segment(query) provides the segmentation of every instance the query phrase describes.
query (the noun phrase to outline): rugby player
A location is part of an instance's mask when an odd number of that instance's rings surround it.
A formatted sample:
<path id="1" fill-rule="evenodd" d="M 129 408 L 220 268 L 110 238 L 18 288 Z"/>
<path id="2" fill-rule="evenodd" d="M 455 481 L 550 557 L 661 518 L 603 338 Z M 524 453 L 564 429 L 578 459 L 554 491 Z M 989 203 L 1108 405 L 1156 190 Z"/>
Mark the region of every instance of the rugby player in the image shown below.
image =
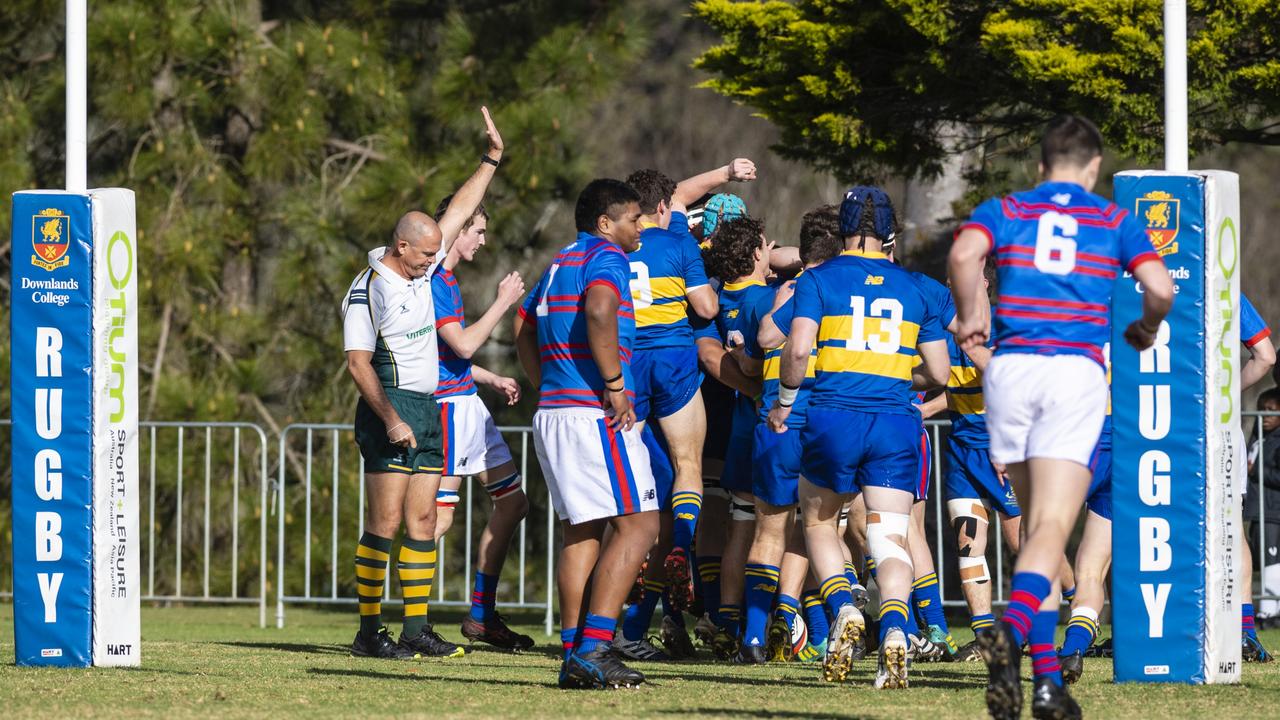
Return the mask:
<path id="1" fill-rule="evenodd" d="M 530 382 L 539 388 L 539 408 L 533 419 L 535 447 L 557 512 L 562 521 L 564 539 L 557 566 L 564 655 L 559 681 L 562 688 L 595 688 L 631 686 L 644 682 L 644 674 L 627 667 L 614 653 L 611 645 L 621 607 L 658 532 L 656 487 L 633 407 L 634 387 L 630 366 L 635 330 L 626 253 L 637 249 L 640 232 L 639 197 L 633 189 L 618 180 L 598 179 L 585 186 L 575 207 L 576 240 L 560 251 L 516 315 L 515 330 L 517 353 Z M 612 531 L 608 543 L 601 545 L 607 526 Z"/>
<path id="2" fill-rule="evenodd" d="M 752 663 L 789 659 L 800 606 L 800 597 L 809 570 L 803 547 L 803 531 L 796 521 L 801 458 L 799 435 L 803 426 L 808 395 L 813 384 L 815 356 L 811 359 L 784 434 L 773 433 L 764 421 L 778 393 L 781 355 L 795 309 L 791 301 L 794 285 L 794 281 L 784 283 L 776 293 L 771 312 L 761 321 L 756 343 L 763 349 L 763 394 L 752 444 L 752 493 L 755 498 L 756 520 L 754 535 L 747 558 L 746 620 L 740 655 L 743 662 Z M 818 266 L 843 251 L 838 208 L 828 204 L 806 213 L 801 223 L 799 252 L 807 270 Z M 753 580 L 775 575 L 776 611 L 771 620 L 775 596 L 768 582 Z M 825 653 L 825 637 L 814 639 L 814 646 L 821 644 Z"/>
<path id="3" fill-rule="evenodd" d="M 1024 540 L 1016 562 L 1009 604 L 1000 622 L 978 634 L 979 648 L 990 670 L 986 698 L 992 718 L 1018 718 L 1023 700 L 1019 673 L 1023 640 L 1029 641 L 1034 673 L 1033 715 L 1037 717 L 1080 717 L 1080 709 L 1062 683 L 1054 642 L 1058 613 L 1057 583 L 1066 542 L 1091 483 L 1090 463 L 1102 429 L 1108 396 L 1102 348 L 1109 338 L 1112 288 L 1120 270 L 1129 270 L 1144 287 L 1142 316 L 1126 327 L 1125 339 L 1139 351 L 1151 346 L 1173 300 L 1172 282 L 1141 224 L 1113 203 L 1092 193 L 1102 159 L 1102 138 L 1095 126 L 1084 118 L 1067 114 L 1050 121 L 1041 144 L 1041 183 L 1035 189 L 984 202 L 961 228 L 950 252 L 949 271 L 959 317 L 957 340 L 964 351 L 983 345 L 991 334 L 981 298 L 982 264 L 988 254 L 997 263 L 999 296 L 995 316 L 996 350 L 983 378 L 991 461 L 1006 465 L 1022 510 Z"/>
<path id="4" fill-rule="evenodd" d="M 760 320 L 771 311 L 775 292 L 765 282 L 769 269 L 769 257 L 773 244 L 764 236 L 763 222 L 745 217 L 722 223 L 705 255 L 710 271 L 725 281 L 720 291 L 719 312 L 716 323 L 723 345 L 746 375 L 757 379 L 761 376 L 763 353 L 757 341 Z M 720 486 L 730 493 L 731 518 L 722 561 L 720 606 L 711 617 L 718 628 L 712 640 L 712 651 L 721 659 L 747 660 L 737 654 L 741 629 L 741 613 L 744 587 L 769 586 L 771 598 L 778 581 L 776 570 L 746 569 L 746 557 L 752 540 L 754 520 L 751 444 L 756 415 L 756 399 L 739 393 L 735 399 L 732 424 Z"/>
<path id="5" fill-rule="evenodd" d="M 397 223 L 391 246 L 368 252 L 369 267 L 356 276 L 344 299 L 344 345 L 348 368 L 360 394 L 354 422 L 356 439 L 365 462 L 366 518 L 355 559 L 361 625 L 351 648 L 352 655 L 399 659 L 427 656 L 457 657 L 465 651 L 440 637 L 427 621 L 428 600 L 436 567 L 436 496 L 443 467 L 439 408 L 434 398 L 440 374 L 435 311 L 430 279 L 481 202 L 503 154 L 503 141 L 486 108 L 481 108 L 490 144 L 477 169 L 456 194 L 439 221 L 417 210 L 404 214 Z M 404 628 L 398 643 L 381 624 L 381 602 L 393 540 L 403 519 L 406 531 L 398 555 L 397 571 L 404 595 Z"/>
<path id="6" fill-rule="evenodd" d="M 773 432 L 784 433 L 815 344 L 818 351 L 815 382 L 809 398 L 808 418 L 801 432 L 802 464 L 799 498 L 809 556 L 825 602 L 835 618 L 824 661 L 824 679 L 841 682 L 849 675 L 857 646 L 865 644 L 865 621 L 853 602 L 838 530 L 839 511 L 855 492 L 862 492 L 867 509 L 867 540 L 875 560 L 881 596 L 879 667 L 875 681 L 876 688 L 905 688 L 908 683 L 906 623 L 913 567 L 907 546 L 921 422 L 907 395 L 915 380 L 922 386 L 943 386 L 948 372 L 944 331 L 927 308 L 928 300 L 912 276 L 889 261 L 882 249 L 897 229 L 890 199 L 878 188 L 856 187 L 845 198 L 851 222 L 841 219 L 841 226 L 855 229 L 845 237 L 845 253 L 799 276 L 793 301 L 795 313 L 782 359 L 779 394 L 769 411 L 768 422 Z M 917 356 L 922 364 L 912 372 Z"/>
<path id="7" fill-rule="evenodd" d="M 474 325 L 468 325 L 454 268 L 462 261 L 471 262 L 486 239 L 488 216 L 482 204 L 468 220 L 431 281 L 437 316 L 436 329 L 439 340 L 441 378 L 434 397 L 440 405 L 444 470 L 436 500 L 437 514 L 435 537 L 438 543 L 452 525 L 462 475 L 477 476 L 494 504 L 479 542 L 471 608 L 460 629 L 463 637 L 507 650 L 527 650 L 535 644 L 531 637 L 513 632 L 495 610 L 497 586 L 512 537 L 530 507 L 510 452 L 487 408 L 476 393 L 477 382 L 502 393 L 510 406 L 519 401 L 520 387 L 515 378 L 503 377 L 472 363 L 473 356 L 512 306 L 524 295 L 524 284 L 519 274 L 511 271 L 499 282 L 496 299 Z M 453 196 L 441 200 L 435 218 L 441 219 Z"/>
<path id="8" fill-rule="evenodd" d="M 1270 329 L 1246 296 L 1240 293 L 1240 338 L 1250 357 L 1241 369 L 1241 392 L 1263 379 L 1276 363 L 1276 351 L 1269 341 Z M 1252 552 L 1248 542 L 1242 542 L 1242 573 L 1242 657 L 1245 662 L 1269 663 L 1275 659 L 1261 643 L 1256 632 L 1253 602 L 1253 561 Z M 1247 474 L 1241 472 L 1238 490 L 1243 502 L 1247 500 L 1249 484 Z"/>

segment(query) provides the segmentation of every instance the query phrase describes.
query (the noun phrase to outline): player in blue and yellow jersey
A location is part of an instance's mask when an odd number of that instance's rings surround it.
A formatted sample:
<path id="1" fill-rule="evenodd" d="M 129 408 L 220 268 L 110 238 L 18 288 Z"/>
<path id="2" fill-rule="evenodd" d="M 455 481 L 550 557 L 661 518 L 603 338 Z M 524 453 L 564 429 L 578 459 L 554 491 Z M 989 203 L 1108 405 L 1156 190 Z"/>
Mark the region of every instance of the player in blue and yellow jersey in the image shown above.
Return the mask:
<path id="1" fill-rule="evenodd" d="M 631 276 L 629 286 L 636 314 L 637 332 L 633 368 L 637 393 L 636 411 L 639 422 L 657 421 L 668 441 L 669 455 L 677 476 L 674 491 L 661 507 L 663 531 L 659 546 L 673 548 L 670 554 L 649 563 L 647 582 L 654 587 L 662 583 L 671 603 L 681 611 L 690 605 L 690 552 L 702 503 L 701 453 L 706 431 L 706 417 L 699 393 L 701 379 L 689 316 L 712 320 L 718 308 L 716 293 L 709 283 L 697 243 L 689 232 L 685 206 L 719 184 L 731 181 L 749 181 L 755 178 L 754 163 L 741 157 L 724 166 L 686 179 L 678 184 L 656 170 L 639 170 L 626 179 L 640 197 L 642 231 L 639 247 L 628 255 Z M 644 637 L 648 619 L 636 618 L 624 628 L 629 632 L 618 649 L 625 655 L 638 659 L 650 652 Z"/>
<path id="2" fill-rule="evenodd" d="M 801 464 L 800 432 L 803 427 L 808 395 L 815 378 L 816 352 L 812 357 L 784 433 L 774 433 L 764 421 L 778 393 L 782 349 L 794 315 L 793 281 L 783 284 L 776 293 L 773 310 L 763 320 L 756 339 L 764 350 L 762 401 L 754 431 L 752 450 L 752 494 L 755 499 L 755 531 L 746 563 L 745 624 L 740 653 L 743 662 L 754 663 L 790 658 L 802 593 L 808 571 L 802 532 L 795 520 Z M 807 269 L 816 267 L 843 251 L 843 241 L 839 231 L 839 215 L 837 207 L 828 204 L 811 211 L 802 218 L 799 251 Z M 812 642 L 825 652 L 825 637 L 814 637 Z M 775 603 L 775 587 L 777 614 L 770 620 Z"/>
<path id="3" fill-rule="evenodd" d="M 560 251 L 518 313 L 514 329 L 520 363 L 539 392 L 538 410 L 533 419 L 535 448 L 564 531 L 558 577 L 564 653 L 560 687 L 585 688 L 628 686 L 644 682 L 644 675 L 623 665 L 611 647 L 619 611 L 658 532 L 656 487 L 640 426 L 636 426 L 630 365 L 635 329 L 625 252 L 635 249 L 639 241 L 639 202 L 634 190 L 618 180 L 594 180 L 580 193 L 575 210 L 576 240 Z M 609 542 L 601 547 L 607 527 L 611 532 Z"/>
<path id="4" fill-rule="evenodd" d="M 1123 209 L 1092 193 L 1102 159 L 1102 138 L 1095 125 L 1078 116 L 1064 115 L 1051 120 L 1041 145 L 1041 173 L 1045 181 L 1033 189 L 982 203 L 959 231 L 950 253 L 949 270 L 959 316 L 958 341 L 963 350 L 984 344 L 991 332 L 981 297 L 982 264 L 989 254 L 997 262 L 999 295 L 995 312 L 996 351 L 983 376 L 991 460 L 1006 465 L 1022 509 L 1024 541 L 1016 563 L 1009 604 L 1000 622 L 978 634 L 979 648 L 988 666 L 987 705 L 993 718 L 1018 717 L 1023 704 L 1019 673 L 1023 641 L 1029 642 L 1035 679 L 1032 711 L 1038 716 L 1080 717 L 1080 710 L 1063 685 L 1054 643 L 1058 612 L 1058 586 L 1063 550 L 1091 482 L 1090 463 L 1103 425 L 1108 396 L 1102 351 L 1110 336 L 1112 290 L 1121 270 L 1129 270 L 1144 287 L 1142 316 L 1127 326 L 1124 336 L 1139 351 L 1151 346 L 1173 300 L 1172 281 L 1142 226 Z"/>
<path id="5" fill-rule="evenodd" d="M 846 679 L 858 648 L 865 643 L 865 622 L 853 602 L 838 530 L 839 510 L 855 493 L 862 492 L 867 510 L 867 540 L 876 565 L 881 598 L 879 667 L 874 685 L 878 688 L 906 688 L 908 643 L 905 632 L 913 572 L 907 545 L 916 478 L 921 421 L 907 394 L 912 385 L 939 386 L 946 382 L 948 370 L 944 332 L 928 309 L 928 299 L 910 274 L 891 262 L 881 249 L 897 229 L 892 203 L 879 188 L 857 187 L 849 193 L 854 232 L 845 238 L 845 253 L 798 277 L 794 298 L 795 314 L 782 360 L 779 395 L 769 411 L 768 423 L 775 432 L 784 432 L 816 343 L 818 353 L 815 382 L 809 398 L 808 419 L 801 433 L 803 477 L 799 497 L 809 557 L 826 603 L 836 619 L 829 637 L 823 677 L 833 682 Z"/>
<path id="6" fill-rule="evenodd" d="M 483 206 L 478 207 L 431 279 L 435 308 L 440 361 L 440 378 L 435 397 L 440 406 L 444 468 L 436 500 L 437 507 L 435 537 L 438 543 L 452 525 L 462 476 L 473 475 L 481 481 L 494 504 L 478 544 L 471 608 L 460 629 L 468 640 L 484 642 L 505 650 L 526 650 L 534 646 L 532 637 L 512 632 L 496 609 L 496 589 L 512 537 L 528 511 L 528 503 L 513 458 L 492 417 L 476 392 L 477 382 L 499 391 L 509 405 L 519 401 L 520 387 L 515 379 L 498 375 L 472 363 L 472 358 L 510 308 L 524 295 L 524 284 L 517 272 L 508 273 L 499 284 L 496 300 L 474 324 L 467 324 L 460 287 L 453 271 L 461 261 L 471 262 L 487 237 L 488 217 Z M 443 198 L 436 212 L 436 219 L 442 218 L 453 198 Z"/>
<path id="7" fill-rule="evenodd" d="M 710 272 L 725 280 L 720 293 L 720 311 L 715 323 L 722 342 L 729 354 L 748 377 L 760 378 L 763 356 L 757 337 L 760 321 L 772 309 L 775 290 L 766 284 L 772 243 L 763 234 L 763 222 L 749 217 L 732 220 L 721 225 L 705 255 Z M 732 423 L 720 485 L 730 493 L 731 518 L 721 562 L 720 605 L 712 616 L 718 630 L 712 640 L 712 651 L 722 659 L 729 659 L 736 653 L 740 628 L 744 583 L 754 581 L 744 576 L 746 559 L 753 532 L 754 516 L 751 480 L 751 440 L 756 418 L 756 398 L 740 392 L 735 397 Z M 776 576 L 770 579 L 776 586 Z"/>

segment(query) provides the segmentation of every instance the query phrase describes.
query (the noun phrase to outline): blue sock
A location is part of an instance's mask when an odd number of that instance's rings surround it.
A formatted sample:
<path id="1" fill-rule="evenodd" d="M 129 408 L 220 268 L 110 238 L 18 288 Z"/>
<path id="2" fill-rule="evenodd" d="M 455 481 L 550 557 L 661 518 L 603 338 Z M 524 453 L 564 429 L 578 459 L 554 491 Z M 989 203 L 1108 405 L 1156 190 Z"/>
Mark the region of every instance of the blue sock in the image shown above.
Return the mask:
<path id="1" fill-rule="evenodd" d="M 741 632 L 741 606 L 736 604 L 721 604 L 714 618 L 714 621 L 717 627 L 726 631 L 735 637 L 739 636 Z"/>
<path id="2" fill-rule="evenodd" d="M 1253 603 L 1242 603 L 1242 630 L 1243 634 L 1256 642 L 1257 638 L 1255 623 L 1254 608 Z"/>
<path id="3" fill-rule="evenodd" d="M 1076 589 L 1074 586 L 1070 588 L 1064 588 L 1061 592 L 1061 599 L 1069 604 L 1074 598 L 1076 594 Z"/>
<path id="4" fill-rule="evenodd" d="M 849 581 L 851 586 L 856 586 L 861 584 L 855 567 L 852 562 L 847 562 L 844 564 L 845 574 Z"/>
<path id="5" fill-rule="evenodd" d="M 791 596 L 780 593 L 777 598 L 777 605 L 775 609 L 775 616 L 780 618 L 785 622 L 789 632 L 793 632 L 795 627 L 796 620 L 799 614 L 799 600 Z"/>
<path id="6" fill-rule="evenodd" d="M 849 581 L 843 573 L 826 579 L 821 583 L 819 591 L 824 604 L 833 619 L 838 616 L 840 609 L 845 605 L 852 605 L 853 601 Z"/>
<path id="7" fill-rule="evenodd" d="M 810 644 L 818 646 L 827 640 L 829 633 L 829 622 L 826 610 L 821 597 L 816 589 L 803 591 L 803 606 Z"/>
<path id="8" fill-rule="evenodd" d="M 575 650 L 579 654 L 586 654 L 600 646 L 611 642 L 617 625 L 616 619 L 592 614 L 588 614 Z"/>
<path id="9" fill-rule="evenodd" d="M 775 596 L 777 592 L 779 579 L 779 567 L 757 563 L 748 563 L 745 567 L 745 591 L 746 623 L 742 641 L 744 645 L 762 646 L 766 643 L 768 626 Z"/>
<path id="10" fill-rule="evenodd" d="M 1037 612 L 1033 620 L 1029 640 L 1034 678 L 1048 677 L 1058 685 L 1062 687 L 1063 681 L 1057 654 L 1054 648 L 1054 642 L 1058 617 L 1057 609 Z"/>
<path id="11" fill-rule="evenodd" d="M 622 633 L 624 638 L 628 640 L 639 640 L 644 638 L 651 625 L 654 611 L 665 590 L 665 582 L 644 578 L 644 590 L 640 602 L 631 605 L 625 612 L 622 625 Z"/>
<path id="12" fill-rule="evenodd" d="M 1064 642 L 1059 654 L 1064 657 L 1078 652 L 1082 653 L 1091 646 L 1099 631 L 1099 626 L 1097 620 L 1097 613 L 1090 608 L 1080 607 L 1074 611 L 1065 634 Z"/>
<path id="13" fill-rule="evenodd" d="M 720 588 L 721 556 L 698 556 L 696 559 L 697 569 L 704 609 L 714 622 L 719 624 L 718 617 L 721 598 Z"/>
<path id="14" fill-rule="evenodd" d="M 995 624 L 995 616 L 991 613 L 976 615 L 972 615 L 971 618 L 970 626 L 975 636 L 981 631 Z"/>
<path id="15" fill-rule="evenodd" d="M 477 622 L 484 622 L 490 619 L 494 613 L 498 577 L 477 571 L 475 575 L 470 617 Z"/>
<path id="16" fill-rule="evenodd" d="M 918 579 L 913 583 L 912 596 L 913 603 L 926 625 L 940 627 L 944 633 L 950 633 L 945 616 L 936 573 L 931 573 Z"/>
<path id="17" fill-rule="evenodd" d="M 881 601 L 880 610 L 880 619 L 879 638 L 882 643 L 889 631 L 895 628 L 902 629 L 909 634 L 915 634 L 910 631 L 911 616 L 912 614 L 906 602 L 901 600 L 887 599 Z"/>
<path id="18" fill-rule="evenodd" d="M 1033 620 L 1052 588 L 1052 584 L 1048 577 L 1032 572 L 1017 572 L 1013 577 L 1009 604 L 1001 620 L 1013 629 L 1017 642 L 1021 644 L 1026 641 L 1031 631 Z M 1052 646 L 1052 638 L 1048 641 Z"/>
<path id="19" fill-rule="evenodd" d="M 875 559 L 869 554 L 864 556 L 864 560 L 867 573 L 873 581 L 876 577 L 876 566 Z"/>
<path id="20" fill-rule="evenodd" d="M 904 631 L 911 635 L 922 636 L 916 615 L 912 608 L 912 596 L 909 595 L 907 606 L 906 617 L 904 621 Z"/>
<path id="21" fill-rule="evenodd" d="M 673 548 L 683 550 L 687 558 L 694 538 L 702 504 L 702 495 L 696 492 L 686 491 L 681 491 L 674 494 L 672 500 L 672 510 L 674 517 L 673 540 Z"/>
<path id="22" fill-rule="evenodd" d="M 575 646 L 575 640 L 578 633 L 578 628 L 563 628 L 560 633 L 563 650 L 563 659 L 567 661 Z"/>

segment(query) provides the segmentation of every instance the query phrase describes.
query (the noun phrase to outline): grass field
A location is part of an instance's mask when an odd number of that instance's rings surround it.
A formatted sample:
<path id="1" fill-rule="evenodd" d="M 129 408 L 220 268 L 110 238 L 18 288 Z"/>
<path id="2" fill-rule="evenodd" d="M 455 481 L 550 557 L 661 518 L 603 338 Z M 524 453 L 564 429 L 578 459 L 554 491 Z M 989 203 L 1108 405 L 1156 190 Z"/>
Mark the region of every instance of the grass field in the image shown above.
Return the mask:
<path id="1" fill-rule="evenodd" d="M 558 660 L 550 641 L 526 655 L 510 655 L 478 649 L 461 659 L 409 663 L 351 658 L 343 646 L 353 638 L 353 613 L 291 609 L 285 630 L 256 628 L 256 608 L 143 608 L 143 668 L 128 670 L 30 669 L 0 664 L 0 708 L 5 720 L 17 718 L 153 717 L 172 718 L 429 716 L 433 717 L 550 716 L 655 717 L 691 715 L 796 718 L 974 718 L 984 716 L 981 665 L 916 665 L 910 691 L 889 693 L 870 690 L 871 660 L 860 663 L 853 683 L 837 688 L 820 682 L 816 666 L 796 664 L 741 667 L 707 663 L 638 664 L 653 684 L 646 688 L 626 691 L 566 692 L 554 688 Z M 1273 717 L 1280 713 L 1280 664 L 1245 666 L 1243 686 L 1201 687 L 1111 684 L 1110 660 L 1087 660 L 1085 676 L 1074 691 L 1088 717 L 1151 719 L 1165 717 L 1238 718 Z M 0 605 L 0 655 L 12 659 L 12 605 Z M 437 613 L 445 636 L 458 639 L 456 614 Z M 1263 638 L 1271 648 L 1280 647 L 1280 631 L 1268 631 Z M 528 616 L 521 629 L 547 641 Z"/>

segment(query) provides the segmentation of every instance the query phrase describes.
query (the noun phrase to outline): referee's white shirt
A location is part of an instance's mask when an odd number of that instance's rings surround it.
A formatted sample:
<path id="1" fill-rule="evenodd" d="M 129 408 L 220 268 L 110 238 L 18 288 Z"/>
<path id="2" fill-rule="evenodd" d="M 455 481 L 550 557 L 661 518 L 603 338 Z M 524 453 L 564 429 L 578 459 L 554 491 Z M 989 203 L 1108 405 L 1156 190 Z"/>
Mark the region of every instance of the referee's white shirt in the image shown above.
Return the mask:
<path id="1" fill-rule="evenodd" d="M 369 267 L 356 276 L 344 299 L 344 351 L 360 350 L 374 353 L 373 366 L 384 387 L 398 388 L 430 395 L 436 391 L 439 378 L 439 361 L 431 278 L 445 256 L 442 246 L 423 277 L 411 280 L 406 279 L 385 266 L 381 260 L 389 248 L 381 247 L 368 252 Z"/>

